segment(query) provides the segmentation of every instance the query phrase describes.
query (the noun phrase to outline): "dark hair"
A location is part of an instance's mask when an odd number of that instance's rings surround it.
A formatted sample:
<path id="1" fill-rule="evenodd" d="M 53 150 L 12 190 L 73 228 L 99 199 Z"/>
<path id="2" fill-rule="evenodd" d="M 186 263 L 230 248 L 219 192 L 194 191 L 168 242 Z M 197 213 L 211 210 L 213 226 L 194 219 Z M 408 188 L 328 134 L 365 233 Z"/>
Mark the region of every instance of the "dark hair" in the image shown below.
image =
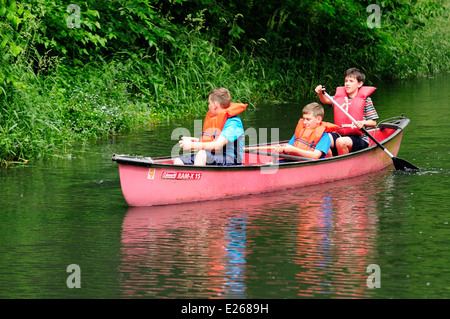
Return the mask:
<path id="1" fill-rule="evenodd" d="M 349 68 L 345 73 L 345 77 L 350 76 L 352 76 L 356 78 L 358 82 L 365 82 L 365 74 L 360 70 L 356 68 Z"/>

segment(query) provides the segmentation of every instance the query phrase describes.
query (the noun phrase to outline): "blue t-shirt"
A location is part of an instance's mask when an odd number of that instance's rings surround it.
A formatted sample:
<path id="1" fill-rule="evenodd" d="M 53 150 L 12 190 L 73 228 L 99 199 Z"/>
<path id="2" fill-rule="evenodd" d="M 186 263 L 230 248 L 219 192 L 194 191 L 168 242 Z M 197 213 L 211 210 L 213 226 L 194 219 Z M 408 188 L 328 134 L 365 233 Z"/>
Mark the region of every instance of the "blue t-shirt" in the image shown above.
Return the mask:
<path id="1" fill-rule="evenodd" d="M 241 120 L 237 115 L 228 119 L 227 120 L 220 135 L 227 139 L 228 141 L 224 148 L 226 152 L 223 154 L 228 157 L 235 158 L 237 154 L 237 162 L 242 163 L 244 152 L 243 150 L 244 146 L 244 142 L 245 138 L 243 125 Z M 234 147 L 237 146 L 237 149 Z"/>
<path id="2" fill-rule="evenodd" d="M 323 134 L 316 147 L 315 146 L 315 150 L 319 150 L 322 152 L 322 156 L 319 158 L 324 158 L 328 152 L 330 148 L 331 144 L 331 141 L 328 133 L 323 133 Z M 290 145 L 293 145 L 295 141 L 295 133 L 289 142 Z"/>

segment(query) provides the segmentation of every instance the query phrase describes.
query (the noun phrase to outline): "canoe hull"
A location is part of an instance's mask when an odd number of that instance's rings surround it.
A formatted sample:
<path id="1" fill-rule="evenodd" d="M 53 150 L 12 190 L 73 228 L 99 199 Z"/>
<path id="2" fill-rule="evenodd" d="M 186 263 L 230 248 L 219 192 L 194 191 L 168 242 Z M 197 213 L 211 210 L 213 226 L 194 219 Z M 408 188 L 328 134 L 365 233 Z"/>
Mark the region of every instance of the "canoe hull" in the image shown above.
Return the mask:
<path id="1" fill-rule="evenodd" d="M 118 162 L 121 187 L 125 200 L 129 206 L 145 206 L 174 204 L 240 196 L 329 182 L 353 177 L 377 171 L 382 169 L 392 164 L 392 160 L 380 147 L 372 146 L 364 150 L 343 156 L 311 161 L 306 161 L 291 163 L 255 165 L 232 167 L 210 167 L 178 166 L 146 162 L 131 163 L 126 160 L 121 161 L 118 157 L 112 159 Z M 398 154 L 404 129 L 400 128 L 393 131 L 382 143 L 394 156 Z"/>

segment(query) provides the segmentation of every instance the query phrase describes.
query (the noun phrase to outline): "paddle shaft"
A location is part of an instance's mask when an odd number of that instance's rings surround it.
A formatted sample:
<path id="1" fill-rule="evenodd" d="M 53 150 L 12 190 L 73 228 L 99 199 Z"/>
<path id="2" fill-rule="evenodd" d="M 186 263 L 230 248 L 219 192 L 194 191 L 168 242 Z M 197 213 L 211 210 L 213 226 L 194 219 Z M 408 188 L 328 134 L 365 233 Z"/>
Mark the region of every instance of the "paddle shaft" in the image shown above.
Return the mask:
<path id="1" fill-rule="evenodd" d="M 246 152 L 251 153 L 253 153 L 268 156 L 275 157 L 275 158 L 279 157 L 287 159 L 300 161 L 305 161 L 305 160 L 309 161 L 313 160 L 312 158 L 302 157 L 292 155 L 275 153 L 267 152 L 261 152 L 256 149 L 254 150 L 246 150 Z"/>
<path id="2" fill-rule="evenodd" d="M 327 93 L 324 91 L 323 90 L 323 94 L 331 101 L 356 125 L 357 121 L 340 105 Z M 361 127 L 362 132 L 366 134 L 372 141 L 392 158 L 395 156 L 380 143 L 370 134 L 369 134 L 367 130 L 363 127 L 362 129 Z"/>
<path id="3" fill-rule="evenodd" d="M 247 147 L 244 147 L 244 151 L 250 151 L 267 150 L 273 150 L 277 148 L 279 146 L 251 146 Z"/>

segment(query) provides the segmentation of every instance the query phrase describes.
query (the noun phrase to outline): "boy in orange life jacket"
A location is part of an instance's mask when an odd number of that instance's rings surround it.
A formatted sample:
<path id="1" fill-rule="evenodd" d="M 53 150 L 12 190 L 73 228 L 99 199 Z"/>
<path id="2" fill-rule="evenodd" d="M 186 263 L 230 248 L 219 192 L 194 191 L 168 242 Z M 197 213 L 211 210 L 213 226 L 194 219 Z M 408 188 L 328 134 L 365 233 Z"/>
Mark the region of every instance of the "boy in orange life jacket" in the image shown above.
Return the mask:
<path id="1" fill-rule="evenodd" d="M 203 130 L 201 138 L 188 137 L 184 137 L 178 142 L 183 150 L 190 150 L 199 151 L 195 154 L 190 154 L 179 157 L 174 160 L 174 164 L 179 165 L 215 165 L 222 166 L 242 164 L 244 142 L 245 136 L 242 121 L 237 115 L 243 112 L 248 104 L 236 103 L 231 103 L 231 95 L 228 89 L 224 88 L 215 88 L 208 95 L 209 109 L 204 121 Z"/>
<path id="2" fill-rule="evenodd" d="M 320 104 L 314 102 L 307 105 L 303 108 L 303 117 L 298 122 L 294 135 L 291 139 L 288 144 L 278 146 L 274 151 L 282 154 L 286 154 L 317 159 L 325 157 L 328 155 L 330 149 L 331 142 L 329 133 L 338 129 L 338 126 L 327 122 L 323 122 L 324 110 Z"/>
<path id="3" fill-rule="evenodd" d="M 364 73 L 355 68 L 349 68 L 345 74 L 345 86 L 337 88 L 334 98 L 336 102 L 343 106 L 346 110 L 357 122 L 356 128 L 351 121 L 341 110 L 334 106 L 334 123 L 342 127 L 336 132 L 332 133 L 331 148 L 334 155 L 341 155 L 360 150 L 368 147 L 369 141 L 368 137 L 359 130 L 363 127 L 371 127 L 376 126 L 376 119 L 378 119 L 378 115 L 369 96 L 376 88 L 368 86 L 363 86 L 365 79 Z M 332 104 L 332 101 L 322 94 L 322 85 L 315 87 L 315 91 L 319 96 L 321 102 L 327 104 Z"/>

